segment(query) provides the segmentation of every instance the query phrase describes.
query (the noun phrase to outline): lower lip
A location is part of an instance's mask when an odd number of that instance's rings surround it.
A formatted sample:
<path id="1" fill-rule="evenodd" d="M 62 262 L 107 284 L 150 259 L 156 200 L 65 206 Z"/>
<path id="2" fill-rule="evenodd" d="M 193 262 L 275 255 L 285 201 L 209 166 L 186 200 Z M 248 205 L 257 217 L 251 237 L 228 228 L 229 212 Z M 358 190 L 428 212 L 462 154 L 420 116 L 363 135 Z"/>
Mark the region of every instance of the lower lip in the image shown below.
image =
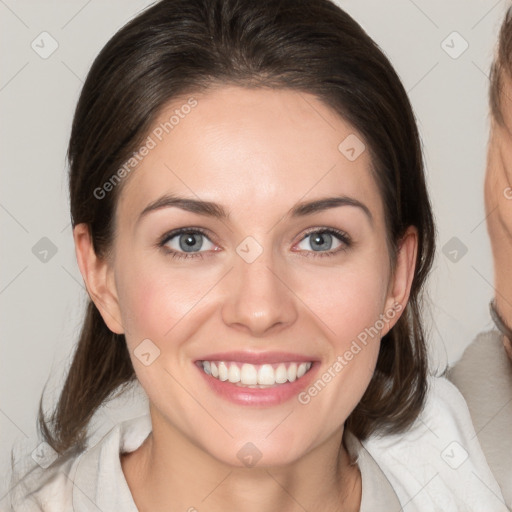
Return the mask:
<path id="1" fill-rule="evenodd" d="M 319 366 L 319 362 L 314 362 L 306 374 L 292 382 L 288 382 L 283 384 L 279 384 L 274 387 L 264 388 L 256 388 L 242 387 L 227 381 L 222 381 L 205 373 L 202 367 L 198 364 L 194 364 L 212 390 L 222 397 L 238 405 L 261 406 L 265 407 L 278 405 L 287 401 L 297 395 L 303 390 L 309 386 Z"/>

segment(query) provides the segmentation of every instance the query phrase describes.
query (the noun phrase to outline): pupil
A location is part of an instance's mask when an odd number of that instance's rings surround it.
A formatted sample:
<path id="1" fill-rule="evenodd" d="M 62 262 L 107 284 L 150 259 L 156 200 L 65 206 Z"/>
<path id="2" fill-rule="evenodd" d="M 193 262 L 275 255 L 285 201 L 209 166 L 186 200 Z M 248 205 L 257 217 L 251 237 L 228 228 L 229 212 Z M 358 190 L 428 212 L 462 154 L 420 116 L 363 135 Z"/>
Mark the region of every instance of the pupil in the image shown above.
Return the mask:
<path id="1" fill-rule="evenodd" d="M 327 243 L 331 240 L 332 236 L 328 233 L 324 233 L 322 234 L 317 234 L 313 239 L 313 245 L 320 245 Z M 322 247 L 325 249 L 330 247 L 330 243 L 328 245 L 329 247 Z"/>
<path id="2" fill-rule="evenodd" d="M 198 235 L 191 233 L 187 234 L 183 234 L 180 238 L 180 248 L 183 250 L 191 249 L 198 250 L 200 249 L 202 244 L 201 241 L 197 242 L 196 235 L 199 240 L 201 235 Z"/>

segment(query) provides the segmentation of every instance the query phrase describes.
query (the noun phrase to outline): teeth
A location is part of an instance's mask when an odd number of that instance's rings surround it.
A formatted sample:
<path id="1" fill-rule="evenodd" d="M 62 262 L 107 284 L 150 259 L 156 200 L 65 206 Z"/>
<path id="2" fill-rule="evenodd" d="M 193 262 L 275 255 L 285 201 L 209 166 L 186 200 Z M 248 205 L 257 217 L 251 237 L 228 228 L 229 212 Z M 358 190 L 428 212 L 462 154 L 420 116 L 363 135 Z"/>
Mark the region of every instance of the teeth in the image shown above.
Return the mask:
<path id="1" fill-rule="evenodd" d="M 243 364 L 241 371 L 241 375 L 240 382 L 247 385 L 254 385 L 258 383 L 257 380 L 258 378 L 257 371 L 254 365 L 247 364 Z"/>
<path id="2" fill-rule="evenodd" d="M 297 371 L 296 375 L 297 379 L 303 376 L 306 372 L 306 367 L 304 364 L 300 364 L 297 369 Z"/>
<path id="3" fill-rule="evenodd" d="M 293 363 L 289 366 L 288 370 L 287 375 L 288 373 L 288 379 L 290 382 L 294 382 L 296 380 L 297 376 L 297 365 L 294 363 Z"/>
<path id="4" fill-rule="evenodd" d="M 271 385 L 275 384 L 275 375 L 272 366 L 268 364 L 264 364 L 259 368 L 257 378 L 258 376 L 258 384 L 263 385 Z"/>
<path id="5" fill-rule="evenodd" d="M 236 365 L 230 365 L 228 375 L 228 379 L 231 383 L 235 383 L 240 382 L 241 378 L 241 373 L 239 367 Z"/>
<path id="6" fill-rule="evenodd" d="M 220 362 L 201 361 L 203 370 L 209 375 L 222 381 L 228 381 L 240 386 L 257 387 L 267 387 L 294 381 L 302 377 L 312 366 L 312 362 L 294 363 L 289 363 L 254 365 L 246 363 L 228 362 L 218 361 Z"/>
<path id="7" fill-rule="evenodd" d="M 288 379 L 286 367 L 284 364 L 280 364 L 276 370 L 275 373 L 275 382 L 280 384 L 286 382 L 287 382 Z"/>
<path id="8" fill-rule="evenodd" d="M 219 377 L 218 375 L 219 380 L 224 381 L 228 380 L 228 369 L 225 363 L 223 362 L 219 362 L 218 365 L 218 369 Z"/>

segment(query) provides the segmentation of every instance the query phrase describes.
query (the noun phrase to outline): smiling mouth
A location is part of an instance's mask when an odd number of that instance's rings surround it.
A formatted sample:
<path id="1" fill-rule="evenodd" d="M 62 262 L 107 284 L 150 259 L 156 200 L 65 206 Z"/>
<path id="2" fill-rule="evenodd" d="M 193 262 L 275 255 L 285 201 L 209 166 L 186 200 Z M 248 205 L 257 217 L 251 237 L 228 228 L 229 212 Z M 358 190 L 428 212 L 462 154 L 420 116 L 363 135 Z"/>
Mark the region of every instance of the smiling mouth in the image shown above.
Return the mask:
<path id="1" fill-rule="evenodd" d="M 259 388 L 265 388 L 274 387 L 298 380 L 304 376 L 310 369 L 313 363 L 311 362 L 287 362 L 257 365 L 232 361 L 205 361 L 197 361 L 198 366 L 208 375 L 220 381 L 228 381 L 240 387 Z"/>

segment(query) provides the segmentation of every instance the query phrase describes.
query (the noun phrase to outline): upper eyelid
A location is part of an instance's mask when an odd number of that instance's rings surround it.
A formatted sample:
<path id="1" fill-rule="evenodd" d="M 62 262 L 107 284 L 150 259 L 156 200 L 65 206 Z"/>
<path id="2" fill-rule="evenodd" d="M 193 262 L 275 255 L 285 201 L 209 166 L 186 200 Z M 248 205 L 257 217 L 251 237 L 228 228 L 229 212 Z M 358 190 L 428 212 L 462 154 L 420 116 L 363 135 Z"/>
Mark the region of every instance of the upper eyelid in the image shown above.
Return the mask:
<path id="1" fill-rule="evenodd" d="M 334 232 L 334 234 L 342 235 L 349 239 L 351 238 L 349 234 L 345 231 L 341 229 L 337 228 L 335 228 L 324 226 L 326 227 L 318 227 L 308 228 L 304 233 L 304 237 L 317 232 Z"/>
<path id="2" fill-rule="evenodd" d="M 209 232 L 210 231 L 204 228 L 194 227 L 186 227 L 182 228 L 177 228 L 169 231 L 163 234 L 160 238 L 160 242 L 165 242 L 177 236 L 184 234 L 188 232 L 197 233 L 197 232 L 209 238 L 210 238 Z"/>

